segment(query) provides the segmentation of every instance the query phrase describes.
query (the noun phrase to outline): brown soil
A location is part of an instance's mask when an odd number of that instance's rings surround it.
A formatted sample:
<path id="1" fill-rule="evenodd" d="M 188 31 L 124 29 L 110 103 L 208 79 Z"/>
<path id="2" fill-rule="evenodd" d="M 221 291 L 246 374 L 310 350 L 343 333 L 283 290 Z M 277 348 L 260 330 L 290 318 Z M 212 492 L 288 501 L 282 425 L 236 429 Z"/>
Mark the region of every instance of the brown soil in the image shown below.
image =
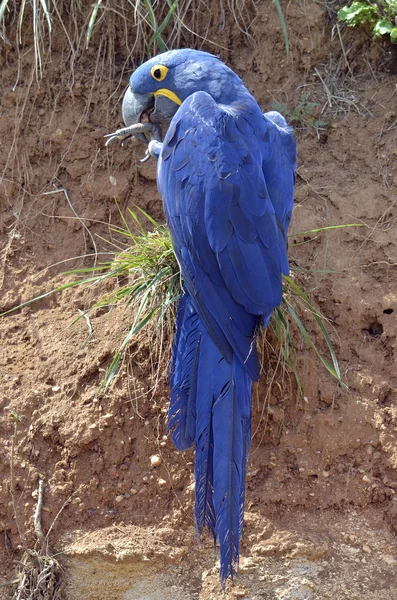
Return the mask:
<path id="1" fill-rule="evenodd" d="M 70 322 L 98 296 L 99 287 L 75 289 L 49 297 L 0 320 L 0 532 L 0 585 L 11 581 L 23 546 L 34 547 L 33 519 L 40 476 L 46 481 L 42 522 L 45 533 L 53 523 L 49 543 L 64 565 L 67 600 L 93 599 L 232 598 L 288 600 L 362 599 L 395 600 L 397 489 L 396 264 L 397 113 L 393 55 L 356 32 L 343 32 L 345 62 L 338 36 L 332 41 L 332 23 L 323 7 L 309 0 L 285 7 L 292 51 L 286 58 L 276 10 L 260 2 L 250 42 L 229 16 L 224 26 L 213 22 L 207 36 L 221 44 L 220 55 L 241 75 L 265 111 L 274 101 L 293 109 L 303 95 L 317 104 L 312 113 L 329 124 L 318 135 L 309 114 L 297 126 L 299 161 L 292 233 L 342 223 L 362 223 L 367 226 L 291 238 L 291 263 L 306 271 L 298 277 L 329 321 L 329 329 L 349 391 L 344 393 L 296 335 L 297 359 L 305 398 L 299 396 L 292 376 L 274 371 L 275 355 L 264 366 L 264 374 L 254 396 L 254 441 L 249 473 L 240 576 L 223 597 L 218 582 L 216 560 L 209 538 L 198 544 L 193 527 L 193 454 L 176 452 L 166 430 L 167 387 L 165 366 L 153 392 L 151 344 L 142 335 L 110 391 L 98 401 L 95 393 L 118 343 L 128 329 L 131 316 L 122 308 L 98 311 L 91 318 L 94 334 L 88 343 L 85 319 L 70 327 Z M 1 149 L 0 222 L 2 311 L 64 283 L 61 271 L 94 264 L 93 252 L 111 252 L 118 241 L 107 225 L 120 223 L 114 197 L 124 211 L 136 204 L 161 220 L 161 203 L 155 187 L 155 164 L 139 164 L 142 146 L 104 147 L 103 135 L 121 125 L 120 100 L 129 70 L 120 24 L 113 22 L 97 33 L 89 50 L 78 54 L 72 78 L 62 30 L 53 35 L 53 48 L 42 80 L 35 81 L 32 52 L 24 54 L 19 70 L 17 52 L 5 45 L 1 57 Z M 12 586 L 0 586 L 0 598 L 12 598 Z M 154 454 L 161 456 L 161 465 L 152 468 L 150 458 Z M 216 53 L 216 46 L 205 42 L 204 48 Z"/>

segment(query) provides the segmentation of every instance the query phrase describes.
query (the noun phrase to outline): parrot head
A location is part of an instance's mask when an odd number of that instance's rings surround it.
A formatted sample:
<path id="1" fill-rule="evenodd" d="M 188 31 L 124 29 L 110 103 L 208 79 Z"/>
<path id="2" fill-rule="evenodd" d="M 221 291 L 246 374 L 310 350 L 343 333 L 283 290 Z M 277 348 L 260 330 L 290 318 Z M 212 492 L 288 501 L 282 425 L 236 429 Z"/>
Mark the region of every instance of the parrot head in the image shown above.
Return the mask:
<path id="1" fill-rule="evenodd" d="M 205 52 L 189 49 L 182 49 L 165 52 L 149 60 L 137 68 L 130 78 L 129 87 L 124 96 L 122 109 L 123 119 L 127 126 L 137 123 L 146 115 L 151 123 L 158 124 L 169 123 L 183 101 L 191 94 L 198 91 L 204 91 L 211 95 L 216 102 L 228 104 L 246 90 L 240 78 L 221 61 L 217 57 Z"/>

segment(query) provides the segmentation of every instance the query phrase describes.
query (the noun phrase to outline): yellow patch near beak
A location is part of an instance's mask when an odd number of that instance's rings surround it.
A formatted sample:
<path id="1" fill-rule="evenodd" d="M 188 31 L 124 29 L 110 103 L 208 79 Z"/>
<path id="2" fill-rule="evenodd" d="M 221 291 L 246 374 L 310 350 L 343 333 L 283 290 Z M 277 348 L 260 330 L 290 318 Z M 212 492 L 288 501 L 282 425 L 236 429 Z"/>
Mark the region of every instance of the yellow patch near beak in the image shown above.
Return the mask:
<path id="1" fill-rule="evenodd" d="M 165 96 L 174 102 L 179 106 L 183 103 L 181 100 L 175 93 L 168 89 L 164 88 L 163 88 L 154 92 L 153 94 L 155 97 L 159 95 Z"/>

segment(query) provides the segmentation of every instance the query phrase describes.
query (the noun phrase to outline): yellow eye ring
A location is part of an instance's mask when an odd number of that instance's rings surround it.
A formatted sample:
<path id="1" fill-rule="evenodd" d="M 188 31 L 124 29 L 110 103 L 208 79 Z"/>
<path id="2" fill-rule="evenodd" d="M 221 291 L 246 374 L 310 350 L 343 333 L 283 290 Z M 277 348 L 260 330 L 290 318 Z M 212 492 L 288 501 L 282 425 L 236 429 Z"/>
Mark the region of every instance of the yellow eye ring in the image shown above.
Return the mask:
<path id="1" fill-rule="evenodd" d="M 162 65 L 156 65 L 151 68 L 151 74 L 153 78 L 157 81 L 163 81 L 165 78 L 167 74 L 169 69 L 166 66 Z"/>

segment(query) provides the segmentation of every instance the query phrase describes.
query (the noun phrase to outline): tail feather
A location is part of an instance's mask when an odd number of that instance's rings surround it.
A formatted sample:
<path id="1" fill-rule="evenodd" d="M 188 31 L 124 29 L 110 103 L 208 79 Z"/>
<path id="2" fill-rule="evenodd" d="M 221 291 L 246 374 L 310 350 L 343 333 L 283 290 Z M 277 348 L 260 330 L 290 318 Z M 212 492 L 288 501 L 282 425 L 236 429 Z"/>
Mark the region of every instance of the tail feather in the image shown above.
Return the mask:
<path id="1" fill-rule="evenodd" d="M 189 298 L 184 298 L 178 311 L 177 328 L 170 380 L 171 386 L 171 397 L 168 428 L 174 428 L 173 439 L 178 449 L 188 448 L 194 440 L 196 452 L 195 462 L 196 497 L 195 510 L 196 523 L 198 531 L 205 527 L 209 528 L 220 547 L 220 575 L 222 582 L 235 573 L 238 564 L 239 546 L 243 523 L 246 466 L 251 442 L 251 379 L 239 358 L 234 356 L 231 365 L 227 362 L 204 328 Z"/>
<path id="2" fill-rule="evenodd" d="M 199 370 L 197 379 L 196 426 L 196 432 L 195 445 L 196 449 L 195 462 L 196 501 L 195 508 L 196 525 L 198 530 L 207 525 L 215 539 L 215 526 L 216 520 L 213 502 L 213 452 L 214 436 L 212 418 L 212 414 L 214 399 L 213 383 L 211 374 L 219 360 L 220 355 L 219 351 L 208 335 L 203 334 L 199 362 Z"/>
<path id="3" fill-rule="evenodd" d="M 214 454 L 216 461 L 214 468 L 214 506 L 216 517 L 216 535 L 220 545 L 220 575 L 222 582 L 235 573 L 238 564 L 239 552 L 239 542 L 242 531 L 244 507 L 246 464 L 249 452 L 251 437 L 251 429 L 250 425 L 251 415 L 250 401 L 251 391 L 251 381 L 238 360 L 234 357 L 232 367 L 223 360 L 216 372 L 218 381 L 221 376 L 225 382 L 214 404 L 213 410 L 214 448 Z"/>
<path id="4" fill-rule="evenodd" d="M 197 373 L 197 366 L 199 354 L 201 333 L 199 328 L 200 322 L 197 314 L 194 310 L 188 295 L 183 295 L 179 301 L 177 317 L 177 326 L 174 344 L 170 373 L 171 396 L 168 417 L 168 430 L 174 429 L 172 438 L 178 450 L 188 449 L 193 443 L 195 436 Z"/>

